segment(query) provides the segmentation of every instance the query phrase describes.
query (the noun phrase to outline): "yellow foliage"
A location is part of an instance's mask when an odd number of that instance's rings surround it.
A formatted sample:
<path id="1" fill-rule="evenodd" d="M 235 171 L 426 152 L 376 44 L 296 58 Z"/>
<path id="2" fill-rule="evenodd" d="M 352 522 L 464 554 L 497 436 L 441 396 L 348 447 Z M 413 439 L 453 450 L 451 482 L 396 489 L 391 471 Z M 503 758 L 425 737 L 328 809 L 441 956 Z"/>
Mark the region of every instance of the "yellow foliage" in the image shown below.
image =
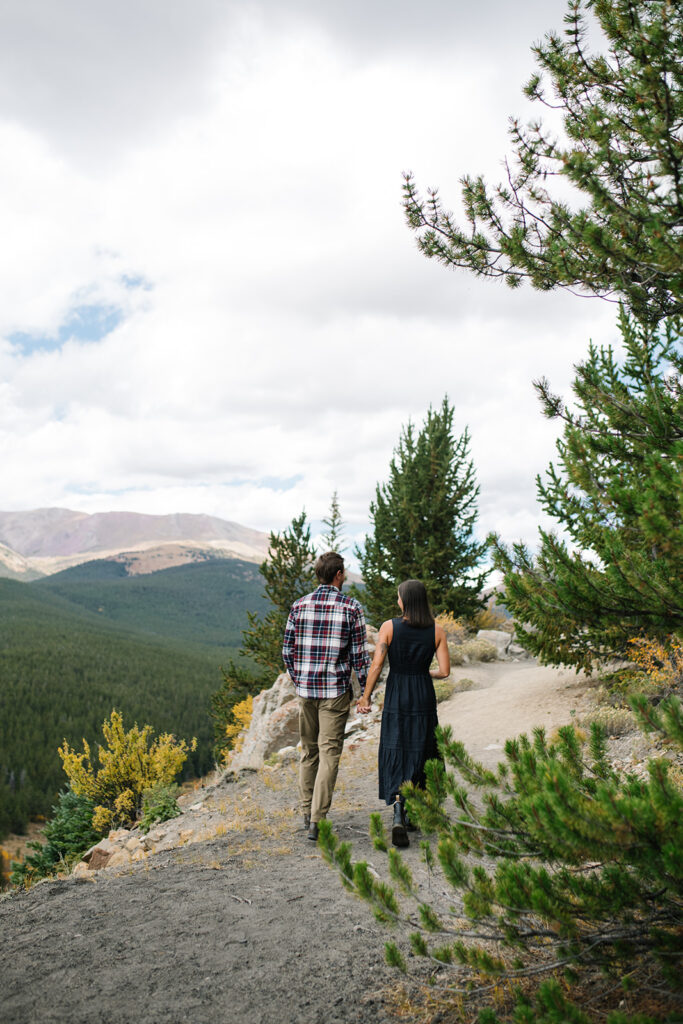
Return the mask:
<path id="1" fill-rule="evenodd" d="M 630 638 L 629 643 L 630 647 L 628 659 L 644 671 L 653 685 L 670 689 L 683 682 L 683 644 L 675 635 L 671 635 L 665 642 L 644 637 Z"/>
<path id="2" fill-rule="evenodd" d="M 4 888 L 9 882 L 11 858 L 9 854 L 4 849 L 0 848 L 0 890 Z"/>
<path id="3" fill-rule="evenodd" d="M 224 755 L 224 761 L 229 762 L 231 755 L 241 749 L 244 741 L 244 735 L 250 724 L 253 712 L 253 699 L 250 694 L 245 700 L 234 705 L 231 712 L 232 716 L 232 722 L 227 725 L 225 731 L 226 738 L 231 745 Z"/>
<path id="4" fill-rule="evenodd" d="M 98 746 L 99 769 L 93 768 L 90 746 L 83 740 L 84 752 L 78 753 L 65 741 L 59 752 L 64 770 L 75 793 L 86 796 L 96 804 L 93 819 L 93 827 L 102 830 L 112 825 L 133 823 L 141 806 L 143 792 L 157 783 L 170 784 L 182 767 L 187 757 L 188 745 L 184 740 L 176 741 L 172 734 L 164 734 L 150 742 L 154 729 L 147 724 L 141 729 L 136 725 L 125 733 L 121 713 L 114 709 L 102 728 L 107 747 Z M 196 749 L 196 739 L 193 739 L 189 749 Z"/>
<path id="5" fill-rule="evenodd" d="M 444 631 L 448 640 L 457 643 L 461 643 L 467 638 L 467 629 L 462 619 L 455 618 L 452 612 L 440 613 L 436 618 L 436 622 Z"/>
<path id="6" fill-rule="evenodd" d="M 495 611 L 488 607 L 477 611 L 471 620 L 472 628 L 477 631 L 481 629 L 488 630 L 495 630 L 512 631 L 513 627 L 512 621 L 503 614 Z"/>

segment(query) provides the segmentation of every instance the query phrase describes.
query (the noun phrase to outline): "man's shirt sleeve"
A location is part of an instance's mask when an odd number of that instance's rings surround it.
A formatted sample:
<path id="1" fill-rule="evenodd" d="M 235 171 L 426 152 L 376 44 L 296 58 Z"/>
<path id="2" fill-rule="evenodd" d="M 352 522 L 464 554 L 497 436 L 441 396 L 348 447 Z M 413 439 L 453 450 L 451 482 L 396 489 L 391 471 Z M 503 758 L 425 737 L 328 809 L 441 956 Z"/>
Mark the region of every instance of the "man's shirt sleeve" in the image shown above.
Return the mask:
<path id="1" fill-rule="evenodd" d="M 296 622 L 293 608 L 289 614 L 285 630 L 282 654 L 283 660 L 291 678 L 295 682 L 295 675 L 294 668 L 295 662 Z"/>
<path id="2" fill-rule="evenodd" d="M 350 643 L 350 654 L 349 658 L 351 666 L 356 671 L 361 688 L 365 686 L 369 663 L 369 657 L 367 647 L 367 635 L 363 609 L 359 606 L 356 612 L 351 630 Z"/>

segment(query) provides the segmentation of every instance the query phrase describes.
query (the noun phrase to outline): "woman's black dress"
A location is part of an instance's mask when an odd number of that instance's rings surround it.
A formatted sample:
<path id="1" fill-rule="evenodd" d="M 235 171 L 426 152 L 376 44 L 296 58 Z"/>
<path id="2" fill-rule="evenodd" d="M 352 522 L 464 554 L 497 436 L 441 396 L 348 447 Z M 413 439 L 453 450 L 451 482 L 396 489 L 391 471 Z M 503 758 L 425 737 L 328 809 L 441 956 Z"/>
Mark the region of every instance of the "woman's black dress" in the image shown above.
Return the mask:
<path id="1" fill-rule="evenodd" d="M 387 681 L 381 728 L 378 763 L 379 775 L 379 797 L 389 804 L 395 802 L 400 786 L 408 780 L 421 787 L 425 784 L 424 762 L 438 756 L 435 734 L 435 729 L 438 724 L 434 686 L 429 673 L 429 668 L 435 652 L 435 629 L 433 625 L 425 628 L 413 628 L 401 618 L 393 618 L 393 636 L 388 651 L 390 669 Z"/>

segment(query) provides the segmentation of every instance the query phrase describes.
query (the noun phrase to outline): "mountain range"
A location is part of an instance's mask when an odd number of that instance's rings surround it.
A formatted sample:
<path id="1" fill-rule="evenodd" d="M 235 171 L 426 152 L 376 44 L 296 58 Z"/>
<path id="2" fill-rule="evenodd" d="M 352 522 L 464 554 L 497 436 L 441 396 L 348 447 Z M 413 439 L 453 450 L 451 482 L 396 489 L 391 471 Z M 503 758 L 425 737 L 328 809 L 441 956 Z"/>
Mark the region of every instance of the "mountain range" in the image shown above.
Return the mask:
<path id="1" fill-rule="evenodd" d="M 123 565 L 127 575 L 142 575 L 189 563 L 230 558 L 259 563 L 266 559 L 269 535 L 220 518 L 199 514 L 153 515 L 129 512 L 88 513 L 58 508 L 45 508 L 36 510 L 0 512 L 0 577 L 27 581 L 50 575 L 94 559 L 114 561 Z"/>

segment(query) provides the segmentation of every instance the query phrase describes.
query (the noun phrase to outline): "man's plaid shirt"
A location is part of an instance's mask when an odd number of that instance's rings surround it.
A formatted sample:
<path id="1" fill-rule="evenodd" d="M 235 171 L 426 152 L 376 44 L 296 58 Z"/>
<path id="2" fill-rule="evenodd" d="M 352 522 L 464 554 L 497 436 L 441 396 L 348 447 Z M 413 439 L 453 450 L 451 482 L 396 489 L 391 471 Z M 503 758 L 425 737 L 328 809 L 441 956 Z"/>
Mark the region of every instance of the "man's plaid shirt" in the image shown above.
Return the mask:
<path id="1" fill-rule="evenodd" d="M 341 695 L 350 688 L 351 669 L 355 669 L 362 688 L 365 683 L 369 662 L 364 614 L 359 603 L 331 585 L 321 585 L 313 592 L 295 602 L 290 611 L 284 637 L 283 658 L 299 696 L 307 698 L 333 698 Z"/>

